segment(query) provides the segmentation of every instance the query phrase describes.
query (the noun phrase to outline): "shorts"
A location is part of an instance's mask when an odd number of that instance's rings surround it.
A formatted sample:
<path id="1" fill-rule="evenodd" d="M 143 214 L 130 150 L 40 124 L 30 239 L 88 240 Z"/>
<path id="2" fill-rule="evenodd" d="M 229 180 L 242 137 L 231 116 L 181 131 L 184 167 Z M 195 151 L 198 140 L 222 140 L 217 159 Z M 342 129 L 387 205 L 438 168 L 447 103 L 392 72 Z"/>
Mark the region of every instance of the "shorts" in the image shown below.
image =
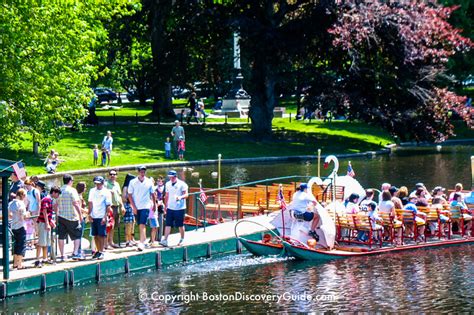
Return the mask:
<path id="1" fill-rule="evenodd" d="M 307 221 L 312 221 L 314 217 L 314 213 L 312 212 L 308 212 L 300 213 L 294 212 L 294 217 L 297 219 Z"/>
<path id="2" fill-rule="evenodd" d="M 150 227 L 153 228 L 158 228 L 159 226 L 159 224 L 157 218 L 149 218 L 148 221 Z"/>
<path id="3" fill-rule="evenodd" d="M 19 255 L 24 257 L 25 256 L 26 248 L 26 231 L 24 227 L 23 227 L 19 229 L 12 229 L 14 243 L 13 250 L 14 255 Z"/>
<path id="4" fill-rule="evenodd" d="M 441 214 L 439 216 L 441 223 L 447 223 L 449 220 L 450 219 L 446 216 Z"/>
<path id="5" fill-rule="evenodd" d="M 134 221 L 134 216 L 133 211 L 129 203 L 125 203 L 124 205 L 125 209 L 125 213 L 123 217 L 123 222 L 126 223 L 133 223 Z"/>
<path id="6" fill-rule="evenodd" d="M 46 247 L 51 245 L 51 228 L 50 230 L 46 230 L 46 224 L 43 222 L 39 222 L 38 225 L 38 234 L 39 238 L 38 242 L 38 246 L 42 247 Z"/>
<path id="7" fill-rule="evenodd" d="M 138 211 L 137 209 L 137 214 L 135 216 L 136 219 L 136 223 L 140 225 L 140 224 L 145 225 L 146 225 L 149 214 L 149 209 L 139 209 Z"/>
<path id="8" fill-rule="evenodd" d="M 185 151 L 186 150 L 179 149 L 178 152 L 179 155 L 183 155 Z"/>
<path id="9" fill-rule="evenodd" d="M 103 237 L 107 236 L 106 229 L 106 223 L 104 224 L 102 224 L 102 220 L 104 219 L 96 219 L 94 218 L 92 223 L 91 226 L 91 235 L 94 236 L 103 236 Z"/>
<path id="10" fill-rule="evenodd" d="M 179 210 L 174 210 L 168 209 L 166 213 L 166 226 L 175 227 L 183 227 L 184 225 L 185 209 Z"/>
<path id="11" fill-rule="evenodd" d="M 78 221 L 72 221 L 65 219 L 61 217 L 58 217 L 58 239 L 63 240 L 67 239 L 68 234 L 72 241 L 83 238 L 82 237 L 82 224 Z"/>

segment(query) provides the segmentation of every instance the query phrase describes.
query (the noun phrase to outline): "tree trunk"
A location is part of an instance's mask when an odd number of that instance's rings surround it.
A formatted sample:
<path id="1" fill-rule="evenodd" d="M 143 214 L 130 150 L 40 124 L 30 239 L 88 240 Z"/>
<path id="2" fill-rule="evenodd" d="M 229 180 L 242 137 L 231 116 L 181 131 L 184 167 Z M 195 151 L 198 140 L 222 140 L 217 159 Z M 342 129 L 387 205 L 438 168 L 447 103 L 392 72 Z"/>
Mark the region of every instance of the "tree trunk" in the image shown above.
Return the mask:
<path id="1" fill-rule="evenodd" d="M 263 60 L 256 60 L 252 70 L 252 79 L 254 88 L 251 101 L 250 112 L 249 114 L 252 122 L 251 133 L 256 140 L 266 140 L 271 138 L 272 134 L 272 125 L 273 113 L 276 103 L 275 90 L 276 80 L 276 76 L 270 65 Z"/>
<path id="2" fill-rule="evenodd" d="M 35 156 L 39 156 L 39 142 L 37 141 L 33 141 L 33 153 Z"/>
<path id="3" fill-rule="evenodd" d="M 154 79 L 152 83 L 152 90 L 154 98 L 152 109 L 152 114 L 159 119 L 163 117 L 174 117 L 171 95 L 171 75 L 172 71 L 171 64 L 167 52 L 171 44 L 168 42 L 167 37 L 166 23 L 171 13 L 174 1 L 172 0 L 153 0 L 150 12 L 151 44 L 153 59 L 154 75 Z"/>

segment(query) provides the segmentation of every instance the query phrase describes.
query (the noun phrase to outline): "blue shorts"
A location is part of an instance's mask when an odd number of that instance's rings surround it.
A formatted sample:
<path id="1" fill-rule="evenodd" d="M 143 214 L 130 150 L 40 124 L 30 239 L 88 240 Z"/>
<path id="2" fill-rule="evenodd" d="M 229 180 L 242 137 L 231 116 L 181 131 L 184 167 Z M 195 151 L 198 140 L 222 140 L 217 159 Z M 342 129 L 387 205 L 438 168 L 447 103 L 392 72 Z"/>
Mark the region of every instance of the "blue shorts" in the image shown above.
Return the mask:
<path id="1" fill-rule="evenodd" d="M 104 219 L 96 219 L 94 218 L 92 223 L 91 226 L 91 235 L 94 236 L 103 236 L 103 237 L 107 236 L 106 231 L 106 223 L 104 224 L 102 224 L 102 220 Z"/>
<path id="2" fill-rule="evenodd" d="M 158 228 L 159 226 L 158 220 L 155 218 L 149 218 L 148 221 L 150 227 L 153 228 Z"/>
<path id="3" fill-rule="evenodd" d="M 148 219 L 149 213 L 149 209 L 138 209 L 137 212 L 136 216 L 135 214 L 136 222 L 136 223 L 140 225 L 141 224 L 146 225 Z"/>
<path id="4" fill-rule="evenodd" d="M 167 209 L 166 216 L 166 226 L 175 227 L 183 227 L 184 225 L 185 209 L 179 210 L 173 210 Z"/>

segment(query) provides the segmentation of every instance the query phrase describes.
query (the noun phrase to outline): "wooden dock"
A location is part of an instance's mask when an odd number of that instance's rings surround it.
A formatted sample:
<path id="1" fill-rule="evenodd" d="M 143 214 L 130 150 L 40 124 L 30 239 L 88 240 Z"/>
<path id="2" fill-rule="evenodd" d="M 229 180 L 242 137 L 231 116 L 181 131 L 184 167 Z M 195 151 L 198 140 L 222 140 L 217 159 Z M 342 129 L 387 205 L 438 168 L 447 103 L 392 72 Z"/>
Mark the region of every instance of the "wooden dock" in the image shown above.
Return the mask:
<path id="1" fill-rule="evenodd" d="M 237 220 L 207 227 L 205 233 L 202 229 L 186 232 L 185 240 L 182 246 L 172 246 L 178 243 L 180 237 L 179 234 L 171 234 L 168 240 L 170 247 L 165 248 L 161 246 L 138 252 L 136 247 L 121 248 L 106 251 L 104 260 L 70 261 L 36 268 L 32 267 L 33 262 L 24 263 L 29 268 L 21 270 L 11 270 L 9 280 L 2 280 L 0 286 L 0 299 L 28 293 L 43 292 L 53 288 L 70 287 L 80 284 L 100 281 L 106 277 L 128 274 L 135 271 L 151 269 L 159 269 L 163 266 L 205 258 L 210 258 L 214 255 L 223 254 L 239 253 L 243 250 L 241 245 L 235 238 L 234 230 Z M 260 225 L 250 223 L 246 224 L 241 223 L 238 228 L 239 234 L 249 239 L 261 239 L 261 234 L 267 230 Z M 255 222 L 271 228 L 270 222 L 275 214 L 252 217 L 244 220 Z"/>

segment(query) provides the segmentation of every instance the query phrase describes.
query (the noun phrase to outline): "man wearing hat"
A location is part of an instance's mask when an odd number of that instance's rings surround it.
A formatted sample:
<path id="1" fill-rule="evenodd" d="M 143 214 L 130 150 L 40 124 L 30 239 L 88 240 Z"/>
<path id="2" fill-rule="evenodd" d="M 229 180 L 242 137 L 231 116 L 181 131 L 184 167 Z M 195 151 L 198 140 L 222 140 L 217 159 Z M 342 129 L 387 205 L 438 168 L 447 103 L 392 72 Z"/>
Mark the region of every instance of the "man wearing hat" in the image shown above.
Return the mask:
<path id="1" fill-rule="evenodd" d="M 184 129 L 181 125 L 180 121 L 176 120 L 175 122 L 175 126 L 172 129 L 171 134 L 173 137 L 173 151 L 175 159 L 178 158 L 178 142 L 180 137 L 183 137 L 183 140 L 185 140 L 185 134 Z"/>
<path id="2" fill-rule="evenodd" d="M 140 240 L 137 250 L 141 251 L 145 248 L 146 232 L 146 225 L 150 209 L 156 209 L 156 201 L 153 187 L 153 183 L 150 178 L 146 177 L 146 166 L 140 166 L 138 169 L 139 175 L 130 181 L 128 188 L 128 197 L 131 207 L 136 218 L 136 221 L 139 226 Z"/>
<path id="3" fill-rule="evenodd" d="M 104 250 L 106 239 L 107 214 L 111 209 L 112 199 L 111 192 L 104 187 L 104 178 L 101 176 L 95 176 L 93 182 L 94 180 L 95 187 L 90 190 L 88 202 L 89 204 L 89 216 L 92 218 L 91 233 L 94 239 L 97 251 L 92 258 L 100 260 L 104 258 Z"/>
<path id="4" fill-rule="evenodd" d="M 184 220 L 186 209 L 186 200 L 188 197 L 188 185 L 183 181 L 178 179 L 176 171 L 171 170 L 167 173 L 170 180 L 165 184 L 165 198 L 164 198 L 166 209 L 165 235 L 164 239 L 159 243 L 167 248 L 168 244 L 167 239 L 173 226 L 178 227 L 181 237 L 178 246 L 182 244 L 184 240 L 185 231 L 184 228 Z"/>

